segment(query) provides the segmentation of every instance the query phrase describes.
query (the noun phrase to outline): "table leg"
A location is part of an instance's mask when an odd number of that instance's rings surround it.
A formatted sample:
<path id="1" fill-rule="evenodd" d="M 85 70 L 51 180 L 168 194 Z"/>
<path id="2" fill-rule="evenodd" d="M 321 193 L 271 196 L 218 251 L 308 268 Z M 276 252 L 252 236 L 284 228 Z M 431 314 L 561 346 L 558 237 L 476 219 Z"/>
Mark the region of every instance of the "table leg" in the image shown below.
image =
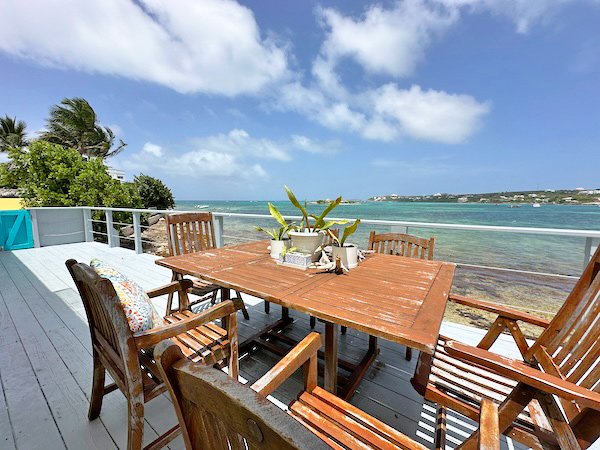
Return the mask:
<path id="1" fill-rule="evenodd" d="M 337 395 L 338 365 L 338 341 L 339 327 L 336 323 L 325 322 L 325 362 L 324 385 L 325 390 L 326 390 Z"/>
<path id="2" fill-rule="evenodd" d="M 221 302 L 228 300 L 231 298 L 231 294 L 230 289 L 226 288 L 221 288 Z M 221 322 L 221 326 L 223 329 L 227 329 L 226 326 L 226 319 L 222 317 Z"/>
<path id="3" fill-rule="evenodd" d="M 354 394 L 360 383 L 375 360 L 379 353 L 379 349 L 377 343 L 377 338 L 373 336 L 369 335 L 369 341 L 368 350 L 360 361 L 358 365 L 356 365 L 350 377 L 345 385 L 341 386 L 339 397 L 345 400 L 349 400 Z"/>

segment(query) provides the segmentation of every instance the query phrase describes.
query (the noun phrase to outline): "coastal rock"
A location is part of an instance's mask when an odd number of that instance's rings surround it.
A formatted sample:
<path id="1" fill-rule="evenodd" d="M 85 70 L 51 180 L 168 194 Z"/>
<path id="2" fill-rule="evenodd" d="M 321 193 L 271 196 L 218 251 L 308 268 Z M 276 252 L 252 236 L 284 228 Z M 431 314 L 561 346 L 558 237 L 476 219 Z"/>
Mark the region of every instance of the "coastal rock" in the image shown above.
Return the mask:
<path id="1" fill-rule="evenodd" d="M 18 190 L 19 189 L 5 188 L 0 188 L 0 198 L 19 198 L 20 196 Z"/>
<path id="2" fill-rule="evenodd" d="M 163 217 L 159 217 L 158 221 L 156 221 L 147 228 L 144 229 L 142 233 L 142 240 L 145 241 L 145 251 L 161 256 L 169 256 L 169 253 L 165 220 Z"/>

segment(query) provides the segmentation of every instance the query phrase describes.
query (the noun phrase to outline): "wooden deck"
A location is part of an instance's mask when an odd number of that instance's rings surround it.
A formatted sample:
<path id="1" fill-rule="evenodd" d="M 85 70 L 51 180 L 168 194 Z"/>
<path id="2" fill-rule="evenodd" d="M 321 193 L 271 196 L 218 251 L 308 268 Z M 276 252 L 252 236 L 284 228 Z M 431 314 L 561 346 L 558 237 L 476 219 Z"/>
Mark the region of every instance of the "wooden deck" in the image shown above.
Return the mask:
<path id="1" fill-rule="evenodd" d="M 127 409 L 124 397 L 117 391 L 105 397 L 101 417 L 91 422 L 87 420 L 88 399 L 91 386 L 92 361 L 88 330 L 83 306 L 64 264 L 69 257 L 85 262 L 95 257 L 105 260 L 147 288 L 155 287 L 170 281 L 170 272 L 154 264 L 155 257 L 97 243 L 80 243 L 0 253 L 0 422 L 0 449 L 7 449 L 97 449 L 124 448 L 126 440 Z M 409 384 L 417 357 L 410 362 L 405 361 L 403 346 L 380 340 L 381 352 L 353 398 L 352 403 L 404 433 L 431 447 L 434 433 L 434 405 L 424 402 Z M 169 399 L 162 395 L 146 405 L 145 441 L 149 442 L 172 426 L 176 420 Z M 240 340 L 249 336 L 279 316 L 279 306 L 272 305 L 270 317 L 264 313 L 262 302 L 244 295 L 251 317 L 248 322 L 239 317 Z M 261 351 L 240 360 L 240 375 L 252 383 L 276 363 L 273 354 Z M 348 334 L 340 337 L 340 357 L 357 362 L 367 347 L 367 336 L 349 329 Z M 474 429 L 473 424 L 459 416 L 451 416 L 449 420 L 448 444 L 452 447 L 463 440 Z M 476 343 L 483 334 L 482 330 L 443 322 L 442 333 L 469 343 Z M 297 373 L 295 378 L 285 383 L 273 396 L 273 400 L 283 408 L 301 391 L 301 376 Z M 292 312 L 295 322 L 285 331 L 295 338 L 303 338 L 309 331 L 308 316 Z M 507 356 L 517 354 L 516 348 L 506 336 L 492 349 Z M 511 449 L 519 445 L 503 438 L 502 447 Z M 170 448 L 184 448 L 180 438 L 171 444 Z M 164 309 L 166 302 L 165 298 L 157 300 L 159 311 Z M 317 331 L 323 331 L 323 324 L 317 324 Z"/>

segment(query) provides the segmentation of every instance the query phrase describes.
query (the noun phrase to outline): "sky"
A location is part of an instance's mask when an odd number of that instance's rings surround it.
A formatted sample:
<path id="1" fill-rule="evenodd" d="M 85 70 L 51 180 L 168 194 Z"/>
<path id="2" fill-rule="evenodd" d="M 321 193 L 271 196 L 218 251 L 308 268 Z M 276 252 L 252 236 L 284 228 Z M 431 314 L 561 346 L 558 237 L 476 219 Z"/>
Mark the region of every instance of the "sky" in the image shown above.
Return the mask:
<path id="1" fill-rule="evenodd" d="M 366 1 L 98 0 L 0 0 L 0 112 L 25 120 L 32 135 L 42 130 L 50 107 L 66 97 L 84 97 L 94 107 L 102 125 L 108 126 L 129 146 L 107 164 L 125 170 L 128 180 L 140 172 L 161 178 L 180 200 L 283 200 L 285 183 L 303 198 L 364 198 L 384 194 L 414 195 L 441 192 L 466 193 L 555 188 L 600 188 L 600 0 L 430 0 Z"/>

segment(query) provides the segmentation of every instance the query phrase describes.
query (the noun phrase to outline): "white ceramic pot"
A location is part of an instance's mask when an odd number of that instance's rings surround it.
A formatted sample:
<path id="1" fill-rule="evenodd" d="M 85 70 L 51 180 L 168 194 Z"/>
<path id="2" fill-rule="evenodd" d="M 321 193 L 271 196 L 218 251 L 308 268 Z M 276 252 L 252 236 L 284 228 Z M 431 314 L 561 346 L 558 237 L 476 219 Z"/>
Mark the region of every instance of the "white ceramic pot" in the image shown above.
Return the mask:
<path id="1" fill-rule="evenodd" d="M 358 264 L 358 248 L 354 245 L 350 244 L 346 244 L 342 247 L 334 245 L 332 247 L 332 257 L 334 261 L 339 257 L 342 265 L 348 269 L 356 268 Z"/>
<path id="2" fill-rule="evenodd" d="M 290 246 L 290 241 L 289 239 L 285 239 L 283 240 L 271 240 L 270 249 L 270 254 L 271 258 L 275 259 L 279 259 L 280 256 L 284 248 L 289 248 Z"/>
<path id="3" fill-rule="evenodd" d="M 324 234 L 321 232 L 293 231 L 288 233 L 292 241 L 292 247 L 296 248 L 298 252 L 308 254 L 313 254 L 313 261 L 319 256 L 315 251 L 322 245 L 323 241 Z"/>

